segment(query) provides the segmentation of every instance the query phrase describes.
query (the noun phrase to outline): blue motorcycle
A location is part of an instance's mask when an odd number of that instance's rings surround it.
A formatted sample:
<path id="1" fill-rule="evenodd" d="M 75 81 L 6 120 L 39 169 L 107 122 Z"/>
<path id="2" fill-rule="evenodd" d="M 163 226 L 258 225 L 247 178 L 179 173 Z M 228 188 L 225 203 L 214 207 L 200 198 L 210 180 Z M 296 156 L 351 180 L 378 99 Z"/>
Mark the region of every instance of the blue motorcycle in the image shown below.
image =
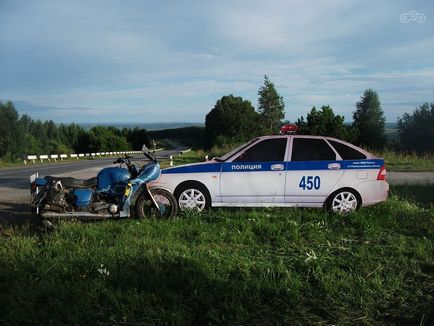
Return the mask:
<path id="1" fill-rule="evenodd" d="M 160 175 L 160 166 L 156 159 L 155 154 L 151 154 L 144 145 L 143 153 L 151 161 L 140 168 L 136 162 L 131 161 L 131 157 L 125 156 L 119 158 L 112 163 L 120 165 L 116 167 L 110 167 L 102 169 L 97 176 L 86 180 L 81 180 L 69 177 L 56 177 L 52 176 L 38 177 L 31 177 L 31 204 L 35 213 L 46 223 L 51 224 L 48 220 L 66 219 L 89 220 L 95 220 L 117 218 L 127 218 L 131 216 L 131 206 L 135 209 L 136 216 L 141 219 L 153 217 L 160 218 L 172 218 L 177 215 L 178 208 L 176 200 L 170 191 L 160 188 L 148 188 L 148 183 L 158 179 Z"/>

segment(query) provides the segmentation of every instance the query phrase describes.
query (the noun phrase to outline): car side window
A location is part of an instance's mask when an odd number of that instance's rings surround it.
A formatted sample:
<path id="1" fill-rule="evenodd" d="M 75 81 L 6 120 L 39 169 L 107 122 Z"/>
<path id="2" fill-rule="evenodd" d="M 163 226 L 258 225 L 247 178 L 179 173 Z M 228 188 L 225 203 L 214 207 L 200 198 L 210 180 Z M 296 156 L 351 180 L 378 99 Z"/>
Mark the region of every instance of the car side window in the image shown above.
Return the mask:
<path id="1" fill-rule="evenodd" d="M 287 140 L 286 138 L 277 138 L 273 139 L 265 139 L 254 145 L 239 155 L 233 162 L 253 162 L 257 161 L 260 162 L 283 161 L 285 156 Z"/>
<path id="2" fill-rule="evenodd" d="M 351 147 L 339 142 L 331 140 L 328 140 L 329 142 L 335 149 L 341 157 L 344 160 L 365 159 L 368 157 L 366 155 Z"/>
<path id="3" fill-rule="evenodd" d="M 323 139 L 311 138 L 293 138 L 292 155 L 291 161 L 311 161 L 332 160 L 336 160 L 336 154 L 332 149 Z"/>

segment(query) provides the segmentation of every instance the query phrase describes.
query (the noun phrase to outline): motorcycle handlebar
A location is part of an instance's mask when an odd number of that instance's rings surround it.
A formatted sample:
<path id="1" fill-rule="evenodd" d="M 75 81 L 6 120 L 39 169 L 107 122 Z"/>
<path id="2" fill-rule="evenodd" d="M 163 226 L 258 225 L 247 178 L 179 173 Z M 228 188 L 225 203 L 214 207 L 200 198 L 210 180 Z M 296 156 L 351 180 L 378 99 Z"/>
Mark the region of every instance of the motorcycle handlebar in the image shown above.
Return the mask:
<path id="1" fill-rule="evenodd" d="M 114 164 L 122 163 L 125 161 L 121 158 L 119 158 L 112 163 Z"/>
<path id="2" fill-rule="evenodd" d="M 124 163 L 125 164 L 129 167 L 130 167 L 131 163 L 130 159 L 128 159 L 132 157 L 130 156 L 124 156 L 126 157 L 122 157 L 116 158 L 118 159 L 114 161 L 113 164 L 120 164 Z M 150 160 L 154 162 L 156 162 L 156 157 L 155 157 L 149 153 L 144 152 L 143 154 Z"/>

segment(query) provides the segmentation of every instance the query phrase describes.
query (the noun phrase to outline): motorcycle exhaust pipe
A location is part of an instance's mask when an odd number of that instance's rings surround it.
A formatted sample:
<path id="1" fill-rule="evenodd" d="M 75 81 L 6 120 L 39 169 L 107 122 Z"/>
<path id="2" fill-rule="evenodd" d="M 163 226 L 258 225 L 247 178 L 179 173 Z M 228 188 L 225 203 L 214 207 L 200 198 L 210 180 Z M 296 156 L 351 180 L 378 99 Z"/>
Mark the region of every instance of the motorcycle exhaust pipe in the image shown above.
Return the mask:
<path id="1" fill-rule="evenodd" d="M 43 218 L 67 219 L 75 218 L 80 219 L 101 219 L 116 218 L 120 217 L 120 214 L 95 214 L 87 212 L 68 212 L 64 213 L 50 212 L 44 212 L 39 215 Z"/>

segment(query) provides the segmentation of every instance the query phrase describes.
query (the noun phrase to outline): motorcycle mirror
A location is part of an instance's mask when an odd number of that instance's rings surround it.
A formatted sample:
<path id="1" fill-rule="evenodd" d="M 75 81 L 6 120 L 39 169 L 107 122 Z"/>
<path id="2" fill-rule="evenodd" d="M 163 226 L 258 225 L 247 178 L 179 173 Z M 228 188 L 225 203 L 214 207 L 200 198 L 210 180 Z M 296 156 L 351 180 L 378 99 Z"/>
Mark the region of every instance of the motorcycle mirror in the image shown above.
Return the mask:
<path id="1" fill-rule="evenodd" d="M 142 151 L 144 153 L 148 153 L 149 151 L 149 150 L 146 145 L 147 144 L 143 144 Z"/>

